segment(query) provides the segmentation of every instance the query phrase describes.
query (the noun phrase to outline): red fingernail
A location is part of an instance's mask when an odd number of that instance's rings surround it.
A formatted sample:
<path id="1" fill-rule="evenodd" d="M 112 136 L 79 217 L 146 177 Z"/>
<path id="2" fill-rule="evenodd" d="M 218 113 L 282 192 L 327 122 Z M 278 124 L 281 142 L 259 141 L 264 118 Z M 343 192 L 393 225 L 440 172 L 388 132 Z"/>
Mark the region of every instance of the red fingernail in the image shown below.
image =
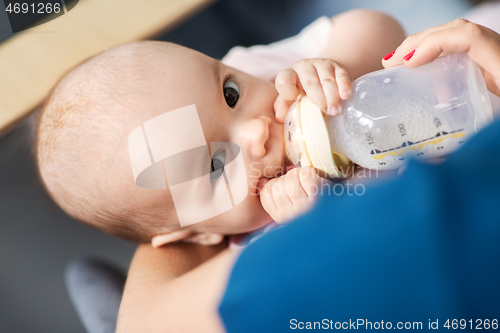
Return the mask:
<path id="1" fill-rule="evenodd" d="M 411 59 L 415 52 L 415 50 L 412 51 L 405 56 L 404 57 L 403 59 L 406 61 L 409 61 Z"/>
<path id="2" fill-rule="evenodd" d="M 387 60 L 391 58 L 395 53 L 395 51 L 393 51 L 382 58 L 384 59 L 382 60 Z"/>

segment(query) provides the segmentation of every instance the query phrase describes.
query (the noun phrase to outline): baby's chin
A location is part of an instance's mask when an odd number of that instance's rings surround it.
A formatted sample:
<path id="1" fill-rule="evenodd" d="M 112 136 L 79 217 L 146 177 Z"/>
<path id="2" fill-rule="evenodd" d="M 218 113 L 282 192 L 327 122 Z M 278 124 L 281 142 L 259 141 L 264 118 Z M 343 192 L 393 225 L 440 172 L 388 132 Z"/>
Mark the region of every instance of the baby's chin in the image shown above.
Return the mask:
<path id="1" fill-rule="evenodd" d="M 259 196 L 249 193 L 247 197 L 240 203 L 231 209 L 223 213 L 201 222 L 188 226 L 192 230 L 199 232 L 210 232 L 230 235 L 250 232 L 268 224 L 273 220 L 267 213 L 262 206 Z"/>

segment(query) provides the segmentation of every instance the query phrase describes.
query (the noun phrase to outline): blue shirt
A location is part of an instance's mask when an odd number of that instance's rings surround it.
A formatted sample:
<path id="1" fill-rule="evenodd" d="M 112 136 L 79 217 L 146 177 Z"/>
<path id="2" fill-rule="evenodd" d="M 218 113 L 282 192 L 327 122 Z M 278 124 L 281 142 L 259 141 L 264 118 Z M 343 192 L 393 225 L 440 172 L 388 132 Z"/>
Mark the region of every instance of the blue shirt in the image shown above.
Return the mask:
<path id="1" fill-rule="evenodd" d="M 432 165 L 411 161 L 402 177 L 367 187 L 364 195 L 323 196 L 316 209 L 286 226 L 270 233 L 248 246 L 235 265 L 219 308 L 220 314 L 228 333 L 287 332 L 313 325 L 334 326 L 339 323 L 352 329 L 353 322 L 367 324 L 356 327 L 362 329 L 390 323 L 393 330 L 398 323 L 420 323 L 424 330 L 436 325 L 443 331 L 447 319 L 451 329 L 452 319 L 465 320 L 467 329 L 478 327 L 486 328 L 486 320 L 500 319 L 500 122 L 496 122 L 478 134 L 440 165 Z"/>

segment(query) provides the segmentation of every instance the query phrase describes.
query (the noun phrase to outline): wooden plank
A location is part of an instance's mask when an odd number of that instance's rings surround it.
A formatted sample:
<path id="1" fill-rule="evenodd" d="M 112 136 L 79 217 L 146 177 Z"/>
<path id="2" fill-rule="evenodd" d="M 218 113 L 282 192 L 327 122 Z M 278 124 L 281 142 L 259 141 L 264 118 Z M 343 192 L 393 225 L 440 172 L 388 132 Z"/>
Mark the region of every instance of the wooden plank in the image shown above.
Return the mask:
<path id="1" fill-rule="evenodd" d="M 4 133 L 41 104 L 49 91 L 61 76 L 77 64 L 86 59 L 100 52 L 116 45 L 132 41 L 150 38 L 174 26 L 189 16 L 211 4 L 214 0 L 81 0 L 72 10 L 62 16 L 44 24 L 19 33 L 0 44 L 0 135 Z"/>

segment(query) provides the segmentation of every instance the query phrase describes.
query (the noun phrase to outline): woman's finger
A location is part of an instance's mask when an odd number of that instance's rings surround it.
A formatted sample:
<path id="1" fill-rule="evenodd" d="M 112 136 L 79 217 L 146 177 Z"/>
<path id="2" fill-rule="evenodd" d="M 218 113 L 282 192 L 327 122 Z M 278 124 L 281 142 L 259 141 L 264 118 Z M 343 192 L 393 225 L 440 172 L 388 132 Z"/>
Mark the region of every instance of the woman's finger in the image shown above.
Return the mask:
<path id="1" fill-rule="evenodd" d="M 475 24 L 463 19 L 459 19 L 440 26 L 428 29 L 420 33 L 408 37 L 398 48 L 390 59 L 381 61 L 385 68 L 391 67 L 397 65 L 404 64 L 409 67 L 417 67 L 428 63 L 434 60 L 442 54 L 461 53 L 465 53 L 481 67 L 488 89 L 494 93 L 500 96 L 500 34 L 480 25 Z"/>
<path id="2" fill-rule="evenodd" d="M 484 75 L 484 78 L 488 89 L 493 93 L 500 97 L 500 77 L 497 76 L 495 79 L 490 73 L 486 72 Z"/>
<path id="3" fill-rule="evenodd" d="M 460 26 L 435 32 L 426 36 L 416 48 L 414 54 L 405 64 L 410 67 L 416 67 L 431 62 L 442 53 L 457 53 L 466 52 L 469 56 L 485 70 L 489 72 L 493 75 L 500 75 L 500 35 L 489 29 L 472 23 Z"/>
<path id="4" fill-rule="evenodd" d="M 386 60 L 384 58 L 382 61 L 384 68 L 388 68 L 404 64 L 404 57 L 410 54 L 421 42 L 426 37 L 431 34 L 439 31 L 464 25 L 469 22 L 464 19 L 458 19 L 442 25 L 430 28 L 418 33 L 408 36 L 398 48 L 394 51 L 393 55 Z"/>
<path id="5" fill-rule="evenodd" d="M 437 58 L 440 54 L 457 53 L 465 52 L 473 60 L 485 71 L 485 80 L 489 90 L 497 94 L 500 94 L 500 35 L 489 29 L 472 23 L 464 24 L 463 25 L 435 32 L 426 36 L 416 48 L 414 54 L 405 64 L 409 67 L 416 67 L 430 62 Z"/>

